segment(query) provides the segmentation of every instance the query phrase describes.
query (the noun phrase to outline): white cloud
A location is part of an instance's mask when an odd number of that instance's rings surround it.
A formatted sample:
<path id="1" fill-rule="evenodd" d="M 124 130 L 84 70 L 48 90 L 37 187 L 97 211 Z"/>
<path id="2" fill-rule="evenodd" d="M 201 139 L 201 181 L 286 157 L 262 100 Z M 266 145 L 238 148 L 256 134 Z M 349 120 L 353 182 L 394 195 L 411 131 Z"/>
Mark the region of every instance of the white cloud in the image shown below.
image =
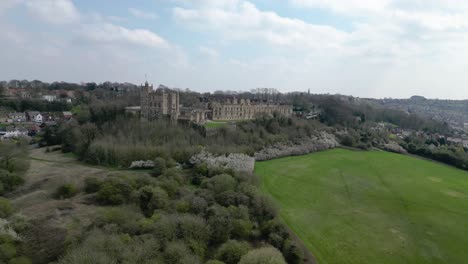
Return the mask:
<path id="1" fill-rule="evenodd" d="M 1 1 L 0 2 L 0 15 L 8 9 L 12 8 L 13 7 L 18 4 L 22 3 L 22 0 L 3 0 Z"/>
<path id="2" fill-rule="evenodd" d="M 215 49 L 210 47 L 202 46 L 199 49 L 200 53 L 201 53 L 206 56 L 212 59 L 218 58 L 219 56 L 219 52 Z"/>
<path id="3" fill-rule="evenodd" d="M 249 40 L 264 41 L 271 44 L 279 46 L 300 47 L 308 49 L 338 49 L 341 43 L 346 40 L 349 34 L 326 25 L 318 25 L 307 23 L 298 19 L 288 18 L 280 16 L 274 12 L 267 12 L 259 10 L 252 3 L 245 1 L 235 1 L 237 4 L 236 9 L 231 6 L 227 9 L 220 8 L 216 5 L 190 9 L 186 8 L 177 7 L 173 9 L 173 14 L 176 20 L 204 31 L 208 29 L 221 34 L 226 38 L 234 40 Z"/>
<path id="4" fill-rule="evenodd" d="M 334 12 L 348 14 L 356 14 L 374 12 L 380 12 L 389 6 L 392 0 L 290 0 L 291 4 L 301 7 L 305 7 L 318 8 L 329 9 Z"/>
<path id="5" fill-rule="evenodd" d="M 26 4 L 31 14 L 32 14 L 40 19 L 53 24 L 64 24 L 76 22 L 80 19 L 80 14 L 74 4 L 71 0 L 27 0 Z"/>
<path id="6" fill-rule="evenodd" d="M 140 10 L 136 8 L 129 8 L 129 13 L 138 18 L 147 19 L 157 19 L 158 17 L 158 15 L 152 12 L 151 12 Z"/>
<path id="7" fill-rule="evenodd" d="M 155 33 L 151 31 L 144 29 L 130 29 L 120 26 L 115 25 L 110 23 L 98 23 L 94 24 L 87 24 L 83 25 L 82 35 L 88 40 L 99 43 L 116 44 L 121 43 L 128 44 L 132 44 L 142 46 L 157 48 L 166 48 L 170 46 L 167 41 Z"/>

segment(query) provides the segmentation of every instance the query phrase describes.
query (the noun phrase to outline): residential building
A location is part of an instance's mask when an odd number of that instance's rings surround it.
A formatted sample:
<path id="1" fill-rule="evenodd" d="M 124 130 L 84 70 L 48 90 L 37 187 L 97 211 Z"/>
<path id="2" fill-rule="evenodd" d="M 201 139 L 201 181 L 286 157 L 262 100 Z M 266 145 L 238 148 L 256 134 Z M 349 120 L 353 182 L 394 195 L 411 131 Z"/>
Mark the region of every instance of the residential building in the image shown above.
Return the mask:
<path id="1" fill-rule="evenodd" d="M 27 115 L 23 112 L 16 112 L 12 113 L 9 113 L 8 117 L 13 121 L 11 122 L 25 122 L 27 121 L 26 116 Z"/>
<path id="2" fill-rule="evenodd" d="M 29 111 L 28 113 L 27 111 L 27 116 L 29 121 L 37 123 L 41 123 L 43 122 L 43 118 L 42 114 L 37 111 Z"/>

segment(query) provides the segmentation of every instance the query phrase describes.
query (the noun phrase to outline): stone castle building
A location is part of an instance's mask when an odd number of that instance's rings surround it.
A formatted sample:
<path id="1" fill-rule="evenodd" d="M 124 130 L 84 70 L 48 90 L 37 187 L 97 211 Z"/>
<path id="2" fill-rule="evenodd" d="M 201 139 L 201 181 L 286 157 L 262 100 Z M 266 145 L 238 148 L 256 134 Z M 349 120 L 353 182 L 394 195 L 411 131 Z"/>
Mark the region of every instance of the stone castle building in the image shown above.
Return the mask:
<path id="1" fill-rule="evenodd" d="M 142 88 L 141 95 L 141 117 L 149 120 L 164 117 L 168 117 L 172 120 L 176 120 L 179 118 L 180 112 L 179 93 L 166 87 L 162 85 L 159 86 L 158 89 L 154 90 L 152 84 L 151 86 L 146 82 Z"/>
<path id="2" fill-rule="evenodd" d="M 242 99 L 240 100 L 234 99 L 223 102 L 215 102 L 208 104 L 211 111 L 209 114 L 210 119 L 214 121 L 221 120 L 246 120 L 253 119 L 259 114 L 267 114 L 272 115 L 276 112 L 283 115 L 287 116 L 291 115 L 293 111 L 293 107 L 290 105 L 284 105 L 271 103 L 257 102 L 252 102 L 248 99 Z"/>
<path id="3" fill-rule="evenodd" d="M 205 104 L 204 107 L 199 108 L 181 107 L 179 100 L 179 92 L 161 85 L 155 90 L 147 82 L 142 86 L 141 99 L 141 117 L 145 119 L 150 120 L 158 118 L 167 117 L 173 120 L 184 120 L 196 123 L 204 123 L 208 120 L 217 121 L 222 120 L 226 121 L 245 120 L 253 119 L 260 114 L 264 114 L 273 115 L 274 112 L 287 116 L 292 115 L 293 111 L 292 105 L 287 105 L 264 102 L 253 102 L 248 99 L 229 99 L 223 102 L 210 102 Z"/>

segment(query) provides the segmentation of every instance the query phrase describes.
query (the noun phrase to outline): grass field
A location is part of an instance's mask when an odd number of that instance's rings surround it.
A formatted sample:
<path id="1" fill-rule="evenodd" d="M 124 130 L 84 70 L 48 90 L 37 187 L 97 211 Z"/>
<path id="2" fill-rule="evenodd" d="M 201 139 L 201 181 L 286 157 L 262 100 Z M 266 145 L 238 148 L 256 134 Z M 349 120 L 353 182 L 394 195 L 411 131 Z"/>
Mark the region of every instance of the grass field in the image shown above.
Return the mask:
<path id="1" fill-rule="evenodd" d="M 262 189 L 272 195 L 280 207 L 280 213 L 283 219 L 297 235 L 301 238 L 320 264 L 336 264 L 437 263 L 468 263 L 468 173 L 445 165 L 408 156 L 378 151 L 365 152 L 336 149 L 303 156 L 291 157 L 256 163 L 256 171 L 262 178 Z"/>
<path id="2" fill-rule="evenodd" d="M 225 122 L 208 122 L 203 125 L 207 128 L 217 128 L 226 126 L 229 123 Z"/>

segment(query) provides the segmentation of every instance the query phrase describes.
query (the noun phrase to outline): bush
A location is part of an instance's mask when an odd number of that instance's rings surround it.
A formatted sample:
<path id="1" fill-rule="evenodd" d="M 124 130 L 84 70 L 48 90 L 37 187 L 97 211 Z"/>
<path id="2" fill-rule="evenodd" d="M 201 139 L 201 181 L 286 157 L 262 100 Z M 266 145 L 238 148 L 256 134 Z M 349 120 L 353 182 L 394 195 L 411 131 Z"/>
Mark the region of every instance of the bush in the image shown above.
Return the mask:
<path id="1" fill-rule="evenodd" d="M 98 192 L 102 184 L 102 181 L 95 177 L 87 177 L 84 182 L 85 182 L 85 192 L 88 193 L 93 193 Z"/>
<path id="2" fill-rule="evenodd" d="M 161 175 L 165 172 L 166 168 L 167 170 L 166 161 L 162 158 L 159 157 L 154 160 L 154 167 L 151 173 L 152 175 L 156 177 Z"/>
<path id="3" fill-rule="evenodd" d="M 35 220 L 21 233 L 22 237 L 22 246 L 21 248 L 25 255 L 34 260 L 35 263 L 48 263 L 54 261 L 65 252 L 66 245 L 67 231 L 66 229 L 53 226 L 46 220 Z"/>
<path id="4" fill-rule="evenodd" d="M 0 169 L 0 182 L 2 186 L 2 192 L 1 194 L 15 190 L 16 188 L 24 183 L 24 179 L 20 176 L 14 173 L 12 173 L 6 170 Z"/>
<path id="5" fill-rule="evenodd" d="M 250 237 L 253 227 L 252 221 L 240 219 L 235 219 L 237 220 L 233 220 L 233 227 L 232 232 L 231 232 L 233 237 L 243 239 L 247 239 Z"/>
<path id="6" fill-rule="evenodd" d="M 239 264 L 286 264 L 285 260 L 281 253 L 276 249 L 272 247 L 265 247 L 267 248 L 262 248 L 253 250 L 244 255 L 239 262 Z"/>
<path id="7" fill-rule="evenodd" d="M 283 254 L 285 258 L 289 264 L 301 264 L 303 263 L 304 253 L 298 246 L 296 242 L 290 239 L 288 239 L 284 242 L 283 249 Z"/>
<path id="8" fill-rule="evenodd" d="M 7 261 L 12 258 L 16 255 L 16 249 L 14 244 L 12 243 L 4 243 L 0 245 L 0 259 L 4 261 Z"/>
<path id="9" fill-rule="evenodd" d="M 242 256 L 246 254 L 250 249 L 250 245 L 246 242 L 241 242 L 234 240 L 230 240 L 220 246 L 216 253 L 216 259 L 220 260 L 226 263 L 227 264 L 234 264 L 238 263 Z"/>
<path id="10" fill-rule="evenodd" d="M 174 219 L 177 224 L 176 237 L 179 239 L 186 241 L 193 240 L 198 241 L 206 245 L 210 237 L 210 229 L 205 220 L 201 217 L 187 214 L 182 214 L 180 215 L 174 215 L 175 219 Z"/>
<path id="11" fill-rule="evenodd" d="M 352 147 L 356 145 L 356 141 L 355 138 L 350 135 L 347 134 L 343 136 L 340 139 L 340 143 L 345 146 Z"/>
<path id="12" fill-rule="evenodd" d="M 0 198 L 0 218 L 5 218 L 9 217 L 12 213 L 13 211 L 13 207 L 8 199 L 4 198 Z"/>
<path id="13" fill-rule="evenodd" d="M 167 246 L 164 252 L 164 258 L 166 261 L 166 263 L 194 263 L 192 264 L 200 263 L 185 244 L 181 242 L 172 242 L 167 245 Z"/>
<path id="14" fill-rule="evenodd" d="M 136 207 L 129 205 L 124 206 L 105 208 L 102 210 L 94 222 L 94 226 L 103 227 L 107 226 L 112 227 L 112 230 L 120 232 L 124 232 L 130 234 L 136 234 L 142 231 L 143 227 L 142 228 L 143 223 L 141 221 L 144 217 Z"/>
<path id="15" fill-rule="evenodd" d="M 100 203 L 108 205 L 119 205 L 124 203 L 128 201 L 131 193 L 133 189 L 131 185 L 126 182 L 122 179 L 118 178 L 111 178 L 103 182 L 97 194 L 97 198 Z"/>
<path id="16" fill-rule="evenodd" d="M 205 263 L 206 264 L 226 264 L 224 262 L 217 260 L 210 260 Z"/>
<path id="17" fill-rule="evenodd" d="M 216 244 L 224 242 L 228 240 L 233 227 L 232 224 L 232 219 L 227 209 L 218 205 L 214 205 L 208 209 L 208 223 L 210 226 L 212 231 L 211 234 L 211 238 L 212 242 Z"/>
<path id="18" fill-rule="evenodd" d="M 158 187 L 153 187 L 147 186 L 142 188 L 139 192 L 139 205 L 141 209 L 146 216 L 151 216 L 155 210 L 160 209 L 164 209 L 168 206 L 169 202 L 169 197 L 166 191 Z"/>
<path id="19" fill-rule="evenodd" d="M 257 194 L 254 198 L 252 208 L 251 208 L 253 216 L 260 222 L 268 221 L 272 219 L 276 216 L 277 212 L 274 202 L 272 201 L 270 197 L 262 194 Z"/>
<path id="20" fill-rule="evenodd" d="M 60 264 L 78 264 L 101 263 L 120 263 L 125 264 L 136 263 L 149 264 L 164 263 L 160 261 L 160 246 L 158 242 L 149 236 L 141 237 L 138 239 L 133 239 L 125 235 L 110 233 L 105 233 L 100 230 L 93 230 L 80 245 L 67 251 L 67 253 L 57 262 Z"/>
<path id="21" fill-rule="evenodd" d="M 72 184 L 65 184 L 63 185 L 58 187 L 54 194 L 54 198 L 59 199 L 67 199 L 72 197 L 76 195 L 77 193 L 78 192 L 76 187 Z"/>
<path id="22" fill-rule="evenodd" d="M 16 257 L 12 259 L 9 262 L 9 264 L 30 264 L 32 263 L 31 260 L 25 257 Z"/>
<path id="23" fill-rule="evenodd" d="M 231 175 L 227 174 L 221 174 L 213 177 L 209 179 L 206 179 L 202 184 L 202 186 L 212 191 L 217 194 L 227 191 L 234 190 L 236 186 L 236 182 L 234 178 Z"/>

